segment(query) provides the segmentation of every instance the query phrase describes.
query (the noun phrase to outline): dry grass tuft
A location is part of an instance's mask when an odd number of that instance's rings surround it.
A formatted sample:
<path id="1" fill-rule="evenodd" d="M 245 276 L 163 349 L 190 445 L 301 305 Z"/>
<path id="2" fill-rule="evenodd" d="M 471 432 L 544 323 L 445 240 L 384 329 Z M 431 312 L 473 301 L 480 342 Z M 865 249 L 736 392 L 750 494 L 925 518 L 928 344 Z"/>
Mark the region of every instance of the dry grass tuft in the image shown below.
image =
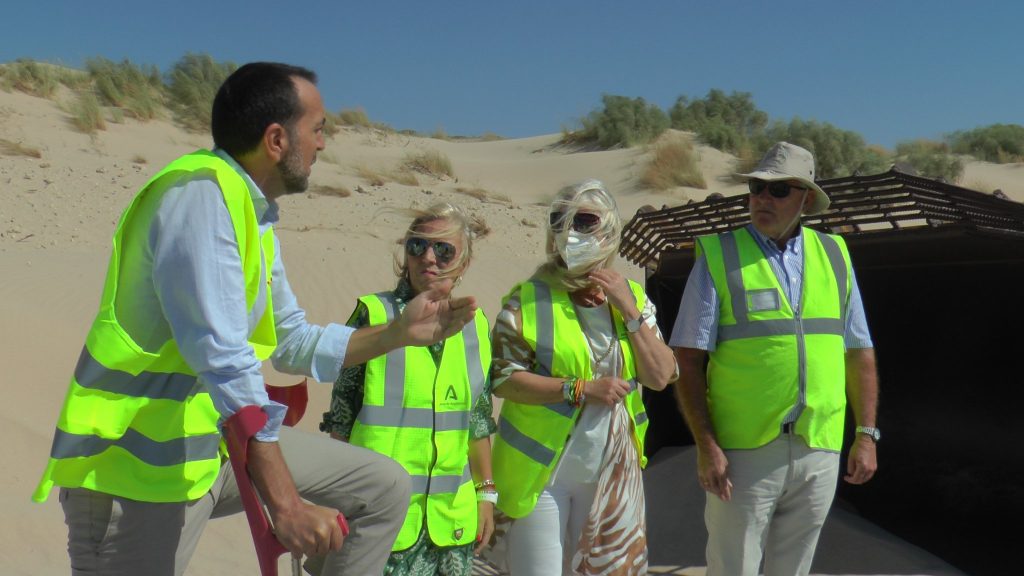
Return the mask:
<path id="1" fill-rule="evenodd" d="M 495 193 L 492 193 L 483 188 L 477 187 L 470 188 L 464 187 L 457 187 L 454 192 L 464 195 L 469 196 L 483 202 L 494 202 L 511 203 L 511 199 L 507 196 Z"/>
<path id="2" fill-rule="evenodd" d="M 660 191 L 664 191 L 681 186 L 706 189 L 707 185 L 699 166 L 697 155 L 691 143 L 683 140 L 672 140 L 657 145 L 654 150 L 654 155 L 640 178 L 641 185 L 647 188 Z"/>
<path id="3" fill-rule="evenodd" d="M 38 148 L 29 147 L 19 143 L 0 138 L 0 153 L 9 156 L 23 156 L 35 158 L 42 158 L 42 153 Z"/>
<path id="4" fill-rule="evenodd" d="M 341 125 L 348 126 L 370 128 L 372 124 L 363 108 L 355 108 L 353 109 L 341 109 L 337 117 Z"/>
<path id="5" fill-rule="evenodd" d="M 106 122 L 101 108 L 98 99 L 92 90 L 84 90 L 79 93 L 77 98 L 71 107 L 72 121 L 73 125 L 85 134 L 93 134 L 99 130 L 106 130 Z"/>
<path id="6" fill-rule="evenodd" d="M 387 181 L 384 175 L 366 166 L 358 166 L 356 169 L 356 174 L 371 186 L 378 187 L 383 186 Z"/>
<path id="7" fill-rule="evenodd" d="M 309 190 L 312 194 L 324 196 L 330 196 L 344 198 L 350 197 L 352 194 L 351 190 L 343 186 L 314 185 Z"/>
<path id="8" fill-rule="evenodd" d="M 404 168 L 400 168 L 391 173 L 391 177 L 396 183 L 408 186 L 418 186 L 419 182 L 415 174 L 408 169 Z"/>
<path id="9" fill-rule="evenodd" d="M 435 150 L 429 150 L 419 154 L 407 156 L 404 165 L 407 169 L 440 178 L 445 176 L 450 177 L 454 177 L 454 173 L 451 162 L 445 154 Z"/>

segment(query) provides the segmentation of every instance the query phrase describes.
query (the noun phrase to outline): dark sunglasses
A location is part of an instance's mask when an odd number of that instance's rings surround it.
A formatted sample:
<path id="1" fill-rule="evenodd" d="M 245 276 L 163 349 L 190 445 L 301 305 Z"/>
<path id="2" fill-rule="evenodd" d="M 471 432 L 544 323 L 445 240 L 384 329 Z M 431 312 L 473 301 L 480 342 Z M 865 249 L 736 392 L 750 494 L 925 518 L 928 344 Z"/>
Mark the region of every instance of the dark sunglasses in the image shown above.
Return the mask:
<path id="1" fill-rule="evenodd" d="M 449 242 L 439 241 L 431 241 L 427 239 L 419 237 L 409 237 L 406 242 L 405 247 L 407 255 L 417 257 L 421 256 L 427 251 L 428 247 L 432 247 L 436 260 L 441 264 L 446 264 L 454 258 L 457 250 L 455 246 Z"/>
<path id="2" fill-rule="evenodd" d="M 600 216 L 596 214 L 581 212 L 577 212 L 574 216 L 571 223 L 571 229 L 580 232 L 590 232 L 597 228 L 600 224 Z M 552 229 L 558 229 L 560 223 L 565 216 L 565 212 L 553 212 L 549 214 L 550 225 Z"/>
<path id="3" fill-rule="evenodd" d="M 752 196 L 757 196 L 767 189 L 770 195 L 775 198 L 780 199 L 788 197 L 792 190 L 806 191 L 806 188 L 794 186 L 784 181 L 778 181 L 768 182 L 761 180 L 749 180 L 748 185 L 749 191 Z"/>

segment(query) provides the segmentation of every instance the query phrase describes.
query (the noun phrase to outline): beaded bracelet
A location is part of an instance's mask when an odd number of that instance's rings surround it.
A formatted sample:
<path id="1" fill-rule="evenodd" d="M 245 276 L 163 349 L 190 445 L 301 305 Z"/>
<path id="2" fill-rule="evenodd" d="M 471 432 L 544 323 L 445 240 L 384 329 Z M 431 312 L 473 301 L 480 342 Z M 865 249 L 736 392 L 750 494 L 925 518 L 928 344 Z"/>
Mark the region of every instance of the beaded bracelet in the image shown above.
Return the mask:
<path id="1" fill-rule="evenodd" d="M 493 490 L 495 486 L 495 482 L 491 479 L 486 479 L 474 485 L 476 491 L 479 492 L 483 491 L 489 488 Z"/>
<path id="2" fill-rule="evenodd" d="M 563 382 L 562 386 L 563 398 L 566 403 L 571 406 L 578 406 L 582 404 L 585 399 L 584 389 L 585 381 L 579 378 L 574 377 Z"/>

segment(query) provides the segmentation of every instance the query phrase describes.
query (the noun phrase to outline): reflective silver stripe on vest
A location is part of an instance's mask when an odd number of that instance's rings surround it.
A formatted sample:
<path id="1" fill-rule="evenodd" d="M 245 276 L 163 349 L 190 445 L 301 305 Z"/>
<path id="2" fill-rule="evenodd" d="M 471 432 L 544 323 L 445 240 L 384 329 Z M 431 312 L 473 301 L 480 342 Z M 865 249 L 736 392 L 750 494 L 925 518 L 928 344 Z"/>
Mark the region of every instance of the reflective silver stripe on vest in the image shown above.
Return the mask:
<path id="1" fill-rule="evenodd" d="M 411 475 L 412 494 L 427 494 L 432 495 L 457 493 L 461 486 L 472 480 L 470 468 L 468 464 L 465 467 L 461 476 L 447 475 L 435 476 L 431 477 L 423 475 Z"/>
<path id="2" fill-rule="evenodd" d="M 536 373 L 542 376 L 551 376 L 554 354 L 554 329 L 553 306 L 550 286 L 543 282 L 533 281 L 535 293 L 534 302 L 536 321 L 536 349 L 535 353 L 537 365 Z M 577 408 L 569 405 L 563 401 L 543 405 L 548 409 L 566 418 L 572 418 Z"/>
<path id="3" fill-rule="evenodd" d="M 847 292 L 848 274 L 846 264 L 841 249 L 835 239 L 828 235 L 814 230 L 825 251 L 831 265 L 838 288 L 838 298 L 840 312 L 840 316 L 839 320 L 844 331 L 840 334 L 845 334 L 845 326 L 848 309 L 848 296 Z"/>
<path id="4" fill-rule="evenodd" d="M 155 441 L 132 429 L 127 429 L 122 437 L 117 439 L 106 439 L 91 435 L 81 435 L 69 433 L 58 428 L 55 432 L 51 453 L 52 458 L 59 459 L 97 456 L 114 445 L 127 451 L 136 458 L 152 466 L 169 466 L 178 465 L 188 462 L 219 458 L 218 446 L 221 438 L 220 434 L 212 434 L 173 439 L 163 442 Z"/>
<path id="5" fill-rule="evenodd" d="M 386 353 L 384 406 L 400 407 L 404 402 L 404 395 L 406 360 L 406 354 L 403 346 Z M 387 323 L 392 321 L 399 316 L 397 301 L 391 293 L 383 292 L 375 295 L 384 306 Z M 398 424 L 383 424 L 393 426 Z"/>
<path id="6" fill-rule="evenodd" d="M 107 368 L 90 355 L 87 346 L 83 348 L 73 376 L 80 387 L 138 398 L 145 398 L 157 400 L 171 400 L 182 402 L 199 392 L 196 376 L 174 373 L 143 372 L 134 376 L 127 372 Z"/>
<path id="7" fill-rule="evenodd" d="M 796 334 L 796 321 L 792 319 L 773 319 L 769 320 L 752 321 L 742 325 L 722 325 L 718 326 L 719 341 L 725 341 L 746 338 L 792 335 Z M 839 319 L 829 318 L 813 318 L 802 320 L 804 334 L 819 334 L 843 336 L 845 332 L 845 323 Z"/>
<path id="8" fill-rule="evenodd" d="M 499 417 L 498 431 L 503 441 L 539 464 L 545 468 L 551 465 L 555 457 L 555 452 L 517 429 L 513 424 L 503 417 Z"/>
<path id="9" fill-rule="evenodd" d="M 746 291 L 744 285 L 737 246 L 734 233 L 730 231 L 721 235 L 720 239 L 723 259 L 726 275 L 727 286 L 729 290 L 733 313 L 737 325 L 742 325 L 748 323 L 748 312 L 745 297 Z"/>
<path id="10" fill-rule="evenodd" d="M 636 414 L 635 419 L 635 425 L 640 426 L 648 421 L 648 417 L 646 411 L 643 411 Z"/>
<path id="11" fill-rule="evenodd" d="M 475 317 L 462 330 L 467 373 L 471 391 L 471 405 L 475 405 L 476 401 L 482 393 L 486 379 L 486 375 L 480 359 L 480 343 L 477 330 L 477 322 Z"/>
<path id="12" fill-rule="evenodd" d="M 469 430 L 469 412 L 465 410 L 435 413 L 433 409 L 404 407 L 406 356 L 404 348 L 399 348 L 386 353 L 384 406 L 376 406 L 363 404 L 356 419 L 363 425 L 415 428 L 432 428 L 439 432 L 461 430 Z M 474 329 L 471 336 L 472 345 L 475 350 L 475 362 L 471 362 L 471 366 L 475 366 L 476 376 L 471 376 L 471 383 L 474 377 L 479 383 L 479 390 L 475 391 L 477 396 L 482 391 L 484 379 L 483 369 L 479 357 L 479 340 Z M 398 315 L 397 301 L 391 293 L 383 292 L 374 295 L 383 303 L 387 321 L 393 321 Z M 464 328 L 463 334 L 466 339 L 467 332 Z M 475 326 L 475 321 L 469 325 Z"/>
<path id="13" fill-rule="evenodd" d="M 734 317 L 736 321 L 736 325 L 718 325 L 718 341 L 722 342 L 737 339 L 793 335 L 845 335 L 846 300 L 845 291 L 847 280 L 846 265 L 836 240 L 813 230 L 821 240 L 839 286 L 840 318 L 818 318 L 804 319 L 798 314 L 792 319 L 749 320 L 739 255 L 734 233 L 728 232 L 721 235 L 722 254 Z"/>
<path id="14" fill-rule="evenodd" d="M 375 406 L 363 404 L 358 417 L 359 422 L 364 425 L 401 427 L 412 428 L 434 428 L 437 432 L 469 429 L 469 413 L 465 411 L 439 412 L 435 414 L 431 408 L 410 408 L 398 406 Z"/>
<path id="15" fill-rule="evenodd" d="M 535 291 L 534 303 L 536 314 L 537 348 L 535 352 L 538 366 L 537 373 L 542 376 L 550 376 L 553 363 L 554 353 L 553 330 L 554 324 L 551 293 L 550 288 L 546 283 L 538 281 L 531 282 Z"/>

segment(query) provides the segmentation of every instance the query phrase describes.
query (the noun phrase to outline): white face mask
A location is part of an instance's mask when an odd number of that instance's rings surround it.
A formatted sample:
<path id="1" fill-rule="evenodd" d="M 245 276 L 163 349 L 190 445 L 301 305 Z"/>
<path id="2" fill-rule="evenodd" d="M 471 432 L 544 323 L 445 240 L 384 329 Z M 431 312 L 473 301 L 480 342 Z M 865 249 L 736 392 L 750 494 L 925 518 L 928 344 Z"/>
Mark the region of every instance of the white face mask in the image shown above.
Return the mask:
<path id="1" fill-rule="evenodd" d="M 596 236 L 569 230 L 555 235 L 557 249 L 565 262 L 570 273 L 576 273 L 601 260 L 601 247 L 600 242 Z"/>

